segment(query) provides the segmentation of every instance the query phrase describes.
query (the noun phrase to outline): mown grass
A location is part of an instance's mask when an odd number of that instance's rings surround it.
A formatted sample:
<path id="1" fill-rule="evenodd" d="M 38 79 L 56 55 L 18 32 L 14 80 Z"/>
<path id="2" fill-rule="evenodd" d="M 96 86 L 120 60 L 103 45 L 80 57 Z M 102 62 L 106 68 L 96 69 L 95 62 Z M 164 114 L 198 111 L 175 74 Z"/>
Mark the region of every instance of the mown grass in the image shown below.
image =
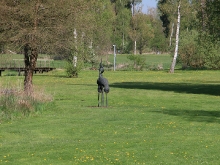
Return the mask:
<path id="1" fill-rule="evenodd" d="M 160 55 L 154 54 L 144 54 L 146 55 L 141 55 L 142 57 L 145 61 L 144 70 L 157 70 L 158 65 L 162 66 L 163 70 L 165 70 L 169 69 L 172 59 L 170 55 L 171 54 L 158 54 Z M 116 70 L 120 70 L 123 69 L 119 67 L 122 67 L 124 65 L 132 65 L 134 62 L 130 60 L 126 57 L 130 56 L 127 54 L 118 54 L 116 57 Z M 113 55 L 109 55 L 107 59 L 104 58 L 104 62 L 107 60 L 112 64 L 110 68 L 113 70 L 114 57 Z M 129 69 L 125 67 L 124 70 L 129 70 Z"/>
<path id="2" fill-rule="evenodd" d="M 105 71 L 103 75 L 107 78 L 110 84 L 110 92 L 108 96 L 109 104 L 108 108 L 97 108 L 97 89 L 96 80 L 98 77 L 98 71 L 82 71 L 78 78 L 71 79 L 65 77 L 65 72 L 61 70 L 55 71 L 34 76 L 34 84 L 45 89 L 49 93 L 54 96 L 54 104 L 41 114 L 20 120 L 2 121 L 0 125 L 0 164 L 45 164 L 59 165 L 86 164 L 90 165 L 117 164 L 127 165 L 138 164 L 150 164 L 154 165 L 163 164 L 219 164 L 220 158 L 218 152 L 220 149 L 220 137 L 219 133 L 220 115 L 219 107 L 220 85 L 219 71 L 176 71 L 174 75 L 163 71 L 133 72 L 121 71 Z M 11 82 L 22 81 L 24 77 L 10 76 L 4 76 L 0 78 L 0 82 Z"/>
<path id="3" fill-rule="evenodd" d="M 169 69 L 172 60 L 170 55 L 168 54 L 158 54 L 160 55 L 152 54 L 145 54 L 147 55 L 142 55 L 145 60 L 145 64 L 146 63 L 144 67 L 148 69 L 152 69 L 152 70 L 156 69 L 158 65 L 161 65 L 165 71 L 166 70 Z M 0 54 L 0 67 L 15 67 L 13 66 L 20 67 L 24 67 L 23 56 L 22 54 Z M 49 61 L 47 61 L 46 65 L 44 61 L 40 61 L 40 59 L 49 59 L 53 57 L 48 55 L 43 54 L 39 54 L 37 65 L 40 66 L 48 66 L 56 68 L 63 69 L 66 67 L 66 62 L 63 60 L 56 60 L 50 61 L 50 65 L 49 66 Z M 133 64 L 133 61 L 132 61 L 127 58 L 129 54 L 117 54 L 116 59 L 116 64 L 117 70 L 121 70 L 120 65 L 129 65 Z M 103 63 L 106 64 L 106 69 L 113 70 L 114 56 L 113 54 L 110 54 L 103 57 L 102 58 Z M 85 67 L 87 67 L 91 68 L 93 66 L 90 64 L 85 64 Z M 99 68 L 99 64 L 100 60 L 98 62 L 95 66 L 95 67 Z M 125 71 L 127 69 L 128 71 L 128 68 L 124 67 Z M 111 63 L 107 65 L 107 61 Z"/>

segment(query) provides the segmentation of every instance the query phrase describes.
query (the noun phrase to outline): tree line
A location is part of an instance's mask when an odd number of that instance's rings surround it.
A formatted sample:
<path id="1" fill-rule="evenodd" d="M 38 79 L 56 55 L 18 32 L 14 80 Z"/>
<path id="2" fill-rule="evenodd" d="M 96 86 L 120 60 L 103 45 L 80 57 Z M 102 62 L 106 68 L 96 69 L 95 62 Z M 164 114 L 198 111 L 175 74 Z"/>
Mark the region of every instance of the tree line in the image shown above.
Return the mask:
<path id="1" fill-rule="evenodd" d="M 123 53 L 140 54 L 151 51 L 160 52 L 168 51 L 173 52 L 175 45 L 175 35 L 177 31 L 177 23 L 178 7 L 181 1 L 180 10 L 180 17 L 181 21 L 180 25 L 179 48 L 177 62 L 181 62 L 184 67 L 219 69 L 220 65 L 219 44 L 219 19 L 220 7 L 219 0 L 158 0 L 158 10 L 149 8 L 148 13 L 142 13 L 141 8 L 141 0 L 61 0 L 63 1 L 51 0 L 0 0 L 0 50 L 4 53 L 7 49 L 24 54 L 24 60 L 26 69 L 25 74 L 24 86 L 26 91 L 31 91 L 32 87 L 32 79 L 33 73 L 39 53 L 52 54 L 59 58 L 65 58 L 69 63 L 70 76 L 77 72 L 77 67 L 72 67 L 76 61 L 79 67 L 86 62 L 95 63 L 98 56 L 103 56 L 112 50 L 112 45 L 116 45 L 118 52 Z"/>
<path id="2" fill-rule="evenodd" d="M 45 0 L 22 0 L 18 1 L 10 0 L 3 0 L 0 2 L 1 8 L 0 15 L 1 22 L 0 33 L 1 37 L 0 42 L 0 48 L 1 52 L 5 52 L 8 48 L 16 52 L 23 52 L 25 43 L 30 43 L 34 37 L 35 43 L 39 53 L 46 53 L 66 56 L 81 51 L 82 58 L 89 59 L 87 51 L 95 52 L 96 54 L 100 55 L 112 50 L 112 44 L 117 45 L 117 50 L 121 53 L 134 53 L 134 41 L 137 41 L 137 52 L 141 54 L 145 51 L 165 51 L 166 48 L 164 36 L 162 30 L 161 22 L 156 15 L 156 9 L 151 9 L 149 13 L 145 14 L 141 12 L 141 5 L 142 0 L 90 0 L 78 0 L 74 1 L 70 0 L 64 0 L 60 2 Z"/>
<path id="3" fill-rule="evenodd" d="M 179 46 L 178 53 L 177 62 L 181 63 L 183 68 L 208 69 L 220 69 L 220 42 L 219 44 L 220 34 L 219 32 L 220 28 L 220 16 L 219 18 L 220 10 L 220 0 L 158 0 L 158 10 L 160 14 L 160 18 L 163 22 L 164 32 L 169 43 L 170 50 L 173 52 L 175 45 L 176 47 L 175 41 L 177 29 L 178 21 L 178 5 L 179 7 L 180 16 L 181 24 L 180 22 Z"/>
<path id="4" fill-rule="evenodd" d="M 132 53 L 138 51 L 143 54 L 144 49 L 153 50 L 165 50 L 164 39 L 157 39 L 164 37 L 162 27 L 158 18 L 152 14 L 143 14 L 137 6 L 142 0 L 61 0 L 63 1 L 52 0 L 0 0 L 0 48 L 2 53 L 9 49 L 15 52 L 24 54 L 24 60 L 26 69 L 25 74 L 24 86 L 26 91 L 32 91 L 32 81 L 33 73 L 39 53 L 52 54 L 60 58 L 66 58 L 72 65 L 77 56 L 77 64 L 88 62 L 94 63 L 97 57 L 106 54 L 112 49 L 112 44 L 117 45 L 117 50 L 121 53 Z M 72 73 L 77 72 L 70 67 Z M 134 42 L 136 43 L 134 47 Z"/>

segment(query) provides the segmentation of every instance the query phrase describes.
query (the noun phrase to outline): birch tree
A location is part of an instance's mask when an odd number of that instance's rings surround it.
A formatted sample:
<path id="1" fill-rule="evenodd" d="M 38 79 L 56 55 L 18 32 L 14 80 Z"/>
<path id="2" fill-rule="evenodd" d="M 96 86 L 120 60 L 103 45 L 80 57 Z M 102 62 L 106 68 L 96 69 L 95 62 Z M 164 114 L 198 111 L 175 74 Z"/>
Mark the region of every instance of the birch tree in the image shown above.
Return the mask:
<path id="1" fill-rule="evenodd" d="M 178 57 L 178 52 L 179 38 L 180 23 L 181 18 L 180 11 L 181 0 L 180 2 L 179 0 L 178 11 L 177 25 L 176 34 L 176 42 L 174 54 L 173 60 L 170 68 L 170 73 L 174 73 L 174 69 L 176 65 L 177 55 Z"/>
<path id="2" fill-rule="evenodd" d="M 130 38 L 134 41 L 136 41 L 137 45 L 136 44 L 136 49 L 139 50 L 139 53 L 142 54 L 145 47 L 150 45 L 150 41 L 154 36 L 154 31 L 151 20 L 151 17 L 152 16 L 141 13 L 137 13 L 133 18 L 131 24 Z"/>
<path id="3" fill-rule="evenodd" d="M 132 6 L 132 17 L 136 16 L 135 15 L 135 5 L 137 5 L 137 4 L 142 2 L 142 0 L 131 0 Z M 134 43 L 134 53 L 136 56 L 137 42 L 136 37 L 135 38 Z M 136 30 L 134 28 L 134 37 L 135 35 L 136 36 Z M 135 20 L 134 18 L 133 20 Z M 137 25 L 136 24 L 136 26 L 137 26 Z"/>
<path id="4" fill-rule="evenodd" d="M 114 33 L 112 37 L 114 39 L 112 39 L 114 44 L 117 45 L 117 49 L 119 49 L 123 51 L 120 53 L 128 52 L 128 46 L 130 42 L 128 34 L 130 22 L 131 20 L 131 15 L 130 4 L 129 0 L 117 0 L 113 5 L 115 9 L 115 20 L 113 30 Z"/>

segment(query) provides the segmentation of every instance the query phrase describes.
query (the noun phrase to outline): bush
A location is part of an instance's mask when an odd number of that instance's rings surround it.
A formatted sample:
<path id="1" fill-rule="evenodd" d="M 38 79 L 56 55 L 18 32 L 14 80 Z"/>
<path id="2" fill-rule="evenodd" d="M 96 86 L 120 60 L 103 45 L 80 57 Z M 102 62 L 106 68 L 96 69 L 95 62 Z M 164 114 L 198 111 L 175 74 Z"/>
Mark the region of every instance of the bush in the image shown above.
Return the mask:
<path id="1" fill-rule="evenodd" d="M 187 32 L 186 31 L 181 33 L 180 43 L 179 48 L 179 53 L 180 55 L 177 62 L 181 62 L 184 67 L 185 68 L 189 67 L 198 69 L 199 68 L 216 69 L 220 69 L 220 55 L 219 53 L 220 49 L 219 45 L 219 41 L 218 41 L 210 35 L 205 33 L 203 34 L 202 32 L 199 36 L 198 32 L 195 31 Z"/>
<path id="2" fill-rule="evenodd" d="M 143 70 L 144 66 L 145 66 L 146 60 L 144 56 L 142 55 L 135 55 L 131 54 L 133 55 L 128 55 L 128 57 L 127 58 L 132 61 L 134 62 L 133 68 L 136 70 Z"/>
<path id="3" fill-rule="evenodd" d="M 187 67 L 196 68 L 203 68 L 204 66 L 204 59 L 201 55 L 198 50 L 199 50 L 198 45 L 198 32 L 193 30 L 189 32 L 187 31 L 183 31 L 181 34 L 179 49 L 179 53 L 180 55 L 178 59 L 178 63 L 182 63 L 183 69 L 186 69 Z"/>
<path id="4" fill-rule="evenodd" d="M 220 42 L 218 41 L 213 41 L 213 40 L 212 36 L 202 36 L 201 39 L 202 42 L 199 43 L 199 52 L 204 58 L 204 66 L 209 69 L 220 69 L 220 45 L 219 47 Z"/>
<path id="5" fill-rule="evenodd" d="M 77 62 L 76 68 L 75 66 L 74 66 L 72 62 L 68 61 L 66 65 L 66 69 L 67 77 L 71 78 L 74 77 L 78 77 L 79 72 L 80 72 L 83 67 L 83 63 L 81 62 Z"/>

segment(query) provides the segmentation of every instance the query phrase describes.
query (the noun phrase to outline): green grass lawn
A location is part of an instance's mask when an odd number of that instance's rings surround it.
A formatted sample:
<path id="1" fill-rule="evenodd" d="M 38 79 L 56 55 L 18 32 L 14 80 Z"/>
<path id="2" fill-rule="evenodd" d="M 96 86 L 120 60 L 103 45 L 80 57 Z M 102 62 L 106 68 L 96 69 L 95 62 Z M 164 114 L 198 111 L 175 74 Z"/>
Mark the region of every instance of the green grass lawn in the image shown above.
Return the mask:
<path id="1" fill-rule="evenodd" d="M 171 54 L 158 54 L 160 55 L 154 54 L 144 54 L 146 55 L 141 55 L 144 57 L 146 65 L 144 66 L 148 69 L 150 68 L 154 69 L 157 68 L 158 65 L 160 65 L 164 68 L 162 69 L 169 69 L 171 64 L 172 59 L 170 55 Z M 118 54 L 116 57 L 116 67 L 121 64 L 133 64 L 133 61 L 132 61 L 127 58 L 128 54 Z M 113 64 L 114 62 L 114 57 L 113 55 L 109 55 L 108 58 L 108 61 Z M 104 58 L 104 62 L 107 59 Z M 119 70 L 117 67 L 116 70 Z"/>
<path id="2" fill-rule="evenodd" d="M 97 88 L 96 81 L 98 77 L 98 71 L 82 71 L 78 78 L 66 78 L 63 70 L 56 70 L 48 73 L 34 75 L 34 85 L 44 88 L 46 92 L 54 95 L 54 101 L 52 105 L 48 106 L 46 110 L 40 114 L 26 118 L 9 121 L 1 121 L 0 128 L 0 164 L 42 165 L 73 165 L 77 164 L 98 165 L 116 164 L 120 165 L 147 164 L 154 165 L 165 164 L 172 165 L 183 164 L 187 165 L 198 164 L 214 164 L 218 165 L 220 161 L 220 136 L 219 132 L 220 118 L 220 71 L 176 71 L 174 75 L 163 71 L 129 72 L 125 71 L 105 71 L 103 75 L 108 79 L 110 86 L 110 92 L 108 96 L 109 106 L 106 108 L 97 107 Z M 4 76 L 0 78 L 0 84 L 19 83 L 23 83 L 23 77 L 13 76 Z"/>
<path id="3" fill-rule="evenodd" d="M 146 54 L 148 55 L 143 55 L 144 58 L 146 63 L 145 68 L 156 68 L 158 64 L 159 65 L 163 66 L 164 69 L 169 69 L 172 59 L 170 55 L 168 54 L 162 54 L 158 55 L 154 54 Z M 24 67 L 23 56 L 22 54 L 0 54 L 0 67 Z M 53 60 L 49 62 L 50 61 L 44 61 L 45 59 L 49 59 L 53 57 L 54 56 L 51 56 L 43 54 L 39 54 L 37 65 L 37 66 L 50 67 L 48 66 L 60 69 L 64 69 L 66 65 L 66 61 L 64 60 Z M 127 58 L 128 56 L 128 54 L 117 54 L 116 59 L 116 68 L 118 65 L 122 65 L 133 64 L 133 61 L 132 61 Z M 107 68 L 105 69 L 113 70 L 114 58 L 115 57 L 111 54 L 105 56 L 104 55 L 102 59 L 104 64 L 106 64 L 106 61 L 110 62 L 109 68 Z M 90 68 L 93 66 L 90 64 L 86 64 L 85 67 Z M 95 67 L 99 68 L 99 63 L 100 61 L 99 60 Z M 117 70 L 120 70 L 120 68 L 117 68 Z"/>

